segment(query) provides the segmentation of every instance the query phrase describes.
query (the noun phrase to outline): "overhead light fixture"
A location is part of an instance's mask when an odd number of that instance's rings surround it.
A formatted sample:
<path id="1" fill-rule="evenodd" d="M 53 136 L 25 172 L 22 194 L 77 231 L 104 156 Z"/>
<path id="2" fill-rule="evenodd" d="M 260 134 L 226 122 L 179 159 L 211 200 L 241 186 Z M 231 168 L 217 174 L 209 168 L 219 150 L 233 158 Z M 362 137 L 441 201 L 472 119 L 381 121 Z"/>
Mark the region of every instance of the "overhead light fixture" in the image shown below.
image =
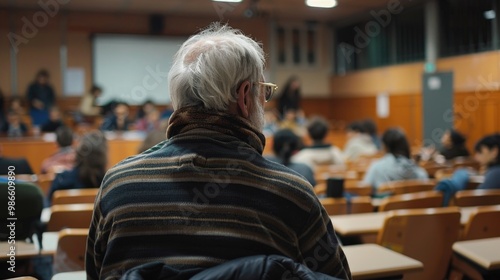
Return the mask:
<path id="1" fill-rule="evenodd" d="M 242 2 L 242 0 L 213 0 L 211 1 L 218 2 L 228 2 L 235 3 Z"/>
<path id="2" fill-rule="evenodd" d="M 335 0 L 306 0 L 306 5 L 310 7 L 323 8 L 332 8 L 336 6 L 337 5 L 337 1 Z"/>
<path id="3" fill-rule="evenodd" d="M 489 10 L 484 12 L 484 17 L 489 20 L 490 20 L 494 19 L 496 15 L 494 10 Z"/>

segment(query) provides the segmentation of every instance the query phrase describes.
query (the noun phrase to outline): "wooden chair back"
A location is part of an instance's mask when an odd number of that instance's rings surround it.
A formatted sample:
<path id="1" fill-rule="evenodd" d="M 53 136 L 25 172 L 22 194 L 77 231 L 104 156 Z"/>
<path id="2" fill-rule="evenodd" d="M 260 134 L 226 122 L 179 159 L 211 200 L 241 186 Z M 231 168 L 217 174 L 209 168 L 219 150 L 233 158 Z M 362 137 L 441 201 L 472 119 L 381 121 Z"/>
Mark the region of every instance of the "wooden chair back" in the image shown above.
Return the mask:
<path id="1" fill-rule="evenodd" d="M 454 169 L 461 168 L 471 168 L 477 171 L 478 170 L 480 169 L 480 163 L 475 160 L 471 157 L 458 157 L 454 159 L 453 158 L 452 165 Z"/>
<path id="2" fill-rule="evenodd" d="M 84 270 L 85 268 L 84 264 L 88 232 L 90 231 L 86 228 L 82 229 L 76 229 L 73 228 L 69 229 L 64 229 L 59 232 L 59 237 L 56 251 L 53 262 L 54 273 L 77 271 Z"/>
<path id="3" fill-rule="evenodd" d="M 325 182 L 328 178 L 336 177 L 339 178 L 343 178 L 347 181 L 348 180 L 357 180 L 360 178 L 357 172 L 352 170 L 331 170 L 327 168 L 323 167 L 316 167 L 314 171 L 314 177 L 316 181 L 316 182 L 321 183 Z"/>
<path id="4" fill-rule="evenodd" d="M 373 212 L 374 208 L 371 202 L 371 197 L 363 196 L 358 197 L 352 197 L 349 202 L 346 198 L 323 198 L 319 200 L 329 215 L 339 215 L 355 213 L 366 213 Z"/>
<path id="5" fill-rule="evenodd" d="M 441 180 L 450 178 L 453 174 L 455 170 L 455 169 L 451 167 L 448 167 L 440 169 L 435 172 L 434 177 L 436 180 L 437 181 L 441 181 Z"/>
<path id="6" fill-rule="evenodd" d="M 462 239 L 465 240 L 481 239 L 485 238 L 500 237 L 500 205 L 493 206 L 482 206 L 477 208 L 471 215 L 467 223 L 463 232 Z"/>
<path id="7" fill-rule="evenodd" d="M 55 177 L 55 175 L 53 174 L 41 174 L 37 175 L 37 184 L 45 195 L 47 195 L 48 194 L 53 181 Z"/>
<path id="8" fill-rule="evenodd" d="M 443 196 L 441 192 L 437 191 L 426 191 L 422 192 L 412 193 L 407 194 L 397 195 L 383 199 L 379 207 L 379 211 L 385 211 L 403 209 L 408 209 L 431 208 L 440 207 L 443 202 Z"/>
<path id="9" fill-rule="evenodd" d="M 79 189 L 63 190 L 59 190 L 54 192 L 52 201 L 52 205 L 68 204 L 89 203 L 94 203 L 97 194 L 99 189 L 97 188 L 90 188 L 88 189 Z"/>
<path id="10" fill-rule="evenodd" d="M 496 205 L 500 204 L 500 189 L 477 189 L 475 190 L 467 190 L 459 191 L 455 194 L 454 199 L 454 205 L 461 207 L 479 206 Z"/>
<path id="11" fill-rule="evenodd" d="M 418 192 L 427 191 L 433 190 L 436 184 L 434 180 L 401 180 L 399 181 L 392 181 L 381 184 L 378 189 L 378 192 L 382 193 L 385 192 L 390 192 L 395 195 L 402 194 Z"/>
<path id="12" fill-rule="evenodd" d="M 94 203 L 89 203 L 85 204 L 71 204 L 53 205 L 51 208 L 51 215 L 48 223 L 47 224 L 47 231 L 59 231 L 65 228 L 89 228 L 90 225 L 94 207 Z"/>
<path id="13" fill-rule="evenodd" d="M 426 170 L 426 171 L 430 178 L 435 178 L 436 172 L 439 170 L 452 167 L 451 165 L 447 163 L 445 164 L 441 164 L 433 162 L 427 162 L 420 166 Z"/>
<path id="14" fill-rule="evenodd" d="M 377 239 L 378 244 L 405 255 L 420 261 L 424 264 L 424 270 L 421 272 L 412 273 L 405 275 L 404 280 L 423 279 L 444 279 L 449 265 L 452 254 L 452 244 L 458 240 L 460 225 L 460 210 L 456 207 L 448 207 L 446 208 L 412 209 L 413 210 L 397 210 L 389 212 L 384 222 L 383 228 L 379 232 Z"/>
<path id="15" fill-rule="evenodd" d="M 340 215 L 347 214 L 347 202 L 345 198 L 321 198 L 320 201 L 322 205 L 325 209 L 327 211 L 328 215 Z"/>
<path id="16" fill-rule="evenodd" d="M 369 213 L 374 211 L 374 207 L 372 203 L 371 198 L 370 196 L 357 196 L 359 197 L 355 197 L 351 198 L 350 207 L 351 208 L 347 211 L 351 214 L 365 213 Z"/>
<path id="17" fill-rule="evenodd" d="M 344 185 L 344 190 L 345 192 L 360 196 L 369 196 L 371 195 L 373 190 L 371 186 L 362 182 L 363 181 L 353 180 L 345 180 Z M 319 183 L 314 187 L 314 191 L 317 196 L 324 195 L 326 194 L 326 191 L 327 187 L 326 182 L 321 182 L 323 183 Z"/>

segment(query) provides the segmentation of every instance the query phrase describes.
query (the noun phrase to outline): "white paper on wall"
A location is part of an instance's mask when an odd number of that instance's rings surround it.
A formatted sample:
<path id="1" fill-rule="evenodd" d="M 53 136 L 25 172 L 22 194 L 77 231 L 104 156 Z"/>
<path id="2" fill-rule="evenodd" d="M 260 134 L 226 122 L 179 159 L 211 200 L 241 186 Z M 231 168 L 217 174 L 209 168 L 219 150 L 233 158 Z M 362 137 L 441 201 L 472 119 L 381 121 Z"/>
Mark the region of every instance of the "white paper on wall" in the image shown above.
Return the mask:
<path id="1" fill-rule="evenodd" d="M 376 104 L 376 108 L 377 116 L 380 118 L 387 118 L 389 115 L 390 114 L 389 109 L 389 95 L 386 93 L 381 93 L 377 95 Z"/>
<path id="2" fill-rule="evenodd" d="M 64 92 L 66 96 L 82 96 L 85 91 L 85 87 L 84 83 L 85 77 L 85 73 L 83 68 L 67 68 L 65 78 L 65 87 Z"/>

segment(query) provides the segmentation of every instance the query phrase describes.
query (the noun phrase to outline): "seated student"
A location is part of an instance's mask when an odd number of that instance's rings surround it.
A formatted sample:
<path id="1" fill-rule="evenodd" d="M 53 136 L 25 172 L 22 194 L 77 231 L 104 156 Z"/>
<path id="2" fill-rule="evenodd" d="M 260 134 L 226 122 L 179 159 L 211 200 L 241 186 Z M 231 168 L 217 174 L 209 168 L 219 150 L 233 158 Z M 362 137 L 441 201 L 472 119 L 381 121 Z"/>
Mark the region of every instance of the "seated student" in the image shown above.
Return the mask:
<path id="1" fill-rule="evenodd" d="M 484 182 L 478 186 L 478 189 L 500 189 L 500 134 L 489 135 L 478 141 L 475 146 L 475 158 L 482 166 L 486 166 L 487 169 Z M 452 196 L 458 191 L 465 189 L 469 180 L 469 171 L 466 169 L 457 169 L 450 179 L 446 179 L 439 182 L 435 189 L 443 192 L 444 197 L 442 205 L 447 206 Z"/>
<path id="2" fill-rule="evenodd" d="M 368 135 L 370 135 L 371 138 L 378 150 L 381 150 L 382 146 L 381 141 L 378 135 L 377 134 L 377 128 L 375 122 L 371 119 L 366 119 L 362 121 L 362 125 L 364 126 L 364 129 Z"/>
<path id="3" fill-rule="evenodd" d="M 128 131 L 131 124 L 131 122 L 129 119 L 129 108 L 127 104 L 122 102 L 118 102 L 113 110 L 113 114 L 107 116 L 102 125 L 100 130 L 111 131 Z"/>
<path id="4" fill-rule="evenodd" d="M 486 166 L 487 169 L 484 182 L 478 186 L 478 189 L 500 189 L 500 134 L 496 134 L 490 135 L 483 138 L 476 144 L 475 149 L 475 158 L 482 166 Z"/>
<path id="5" fill-rule="evenodd" d="M 107 144 L 106 139 L 101 132 L 92 132 L 83 136 L 77 148 L 73 168 L 58 174 L 55 178 L 52 184 L 47 198 L 50 205 L 50 203 L 54 192 L 58 190 L 90 188 L 99 188 L 106 171 L 107 163 Z"/>
<path id="6" fill-rule="evenodd" d="M 446 160 L 450 160 L 459 157 L 465 157 L 469 156 L 469 153 L 466 147 L 465 148 L 466 138 L 462 134 L 457 131 L 450 129 L 445 132 L 441 138 L 442 148 L 440 151 L 440 154 L 443 155 Z"/>
<path id="7" fill-rule="evenodd" d="M 135 119 L 138 120 L 142 119 L 147 116 L 148 113 L 152 111 L 157 110 L 156 106 L 154 102 L 150 100 L 148 100 L 144 102 L 137 112 L 136 117 Z"/>
<path id="8" fill-rule="evenodd" d="M 0 146 L 0 175 L 7 175 L 9 170 L 9 166 L 14 166 L 15 168 L 15 173 L 18 174 L 34 174 L 30 165 L 26 159 L 22 158 L 9 158 L 3 157 L 3 149 L 1 145 Z"/>
<path id="9" fill-rule="evenodd" d="M 23 103 L 21 98 L 18 96 L 16 96 L 11 98 L 10 97 L 9 106 L 7 109 L 7 111 L 12 111 L 17 113 L 22 116 L 22 115 L 26 114 L 26 111 L 22 104 Z"/>
<path id="10" fill-rule="evenodd" d="M 373 155 L 377 153 L 377 148 L 373 142 L 371 136 L 367 134 L 363 125 L 361 122 L 352 122 L 347 128 L 347 142 L 344 149 L 344 159 L 349 160 L 355 160 L 362 156 L 369 156 Z"/>
<path id="11" fill-rule="evenodd" d="M 279 130 L 279 126 L 278 117 L 276 111 L 273 109 L 269 109 L 265 110 L 265 124 L 263 130 L 263 134 L 267 137 L 271 137 Z"/>
<path id="12" fill-rule="evenodd" d="M 292 161 L 297 162 L 301 162 L 307 164 L 313 168 L 317 165 L 331 165 L 335 164 L 340 165 L 344 164 L 342 153 L 342 151 L 337 147 L 325 142 L 325 139 L 328 133 L 329 127 L 328 123 L 325 119 L 317 117 L 317 118 L 312 119 L 307 128 L 310 137 L 313 141 L 313 145 L 309 147 L 306 147 L 292 157 Z"/>
<path id="13" fill-rule="evenodd" d="M 291 109 L 287 109 L 279 125 L 280 129 L 289 129 L 293 131 L 296 135 L 303 136 L 306 134 L 304 126 L 305 122 L 305 119 L 303 111 Z"/>
<path id="14" fill-rule="evenodd" d="M 273 139 L 273 151 L 275 155 L 274 157 L 266 157 L 270 160 L 282 164 L 287 167 L 293 170 L 306 178 L 312 186 L 316 186 L 316 182 L 314 178 L 314 174 L 311 168 L 307 165 L 303 163 L 299 163 L 293 162 L 291 160 L 292 155 L 300 149 L 301 143 L 301 139 L 290 130 L 286 128 L 275 133 Z"/>
<path id="15" fill-rule="evenodd" d="M 64 126 L 64 124 L 61 117 L 61 113 L 59 109 L 56 107 L 52 107 L 49 112 L 49 119 L 47 122 L 42 125 L 41 130 L 43 132 L 55 132 L 59 127 Z"/>
<path id="16" fill-rule="evenodd" d="M 56 130 L 56 141 L 60 149 L 54 154 L 42 162 L 41 173 L 60 173 L 60 172 L 72 169 L 75 161 L 75 156 L 76 154 L 74 148 L 72 147 L 73 143 L 73 132 L 70 127 L 62 126 Z"/>
<path id="17" fill-rule="evenodd" d="M 148 111 L 144 117 L 136 122 L 135 127 L 136 130 L 148 132 L 154 130 L 156 130 L 160 128 L 160 112 L 155 108 L 152 110 Z"/>
<path id="18" fill-rule="evenodd" d="M 8 114 L 7 121 L 3 126 L 1 129 L 2 134 L 9 137 L 21 137 L 26 136 L 26 135 L 28 131 L 27 126 L 22 122 L 21 117 L 17 112 L 11 111 Z"/>
<path id="19" fill-rule="evenodd" d="M 382 141 L 383 147 L 386 153 L 382 158 L 371 164 L 366 173 L 363 182 L 369 184 L 374 188 L 377 189 L 382 183 L 391 181 L 411 179 L 427 179 L 428 175 L 426 171 L 417 165 L 410 158 L 410 149 L 409 144 L 403 132 L 398 129 L 389 129 L 382 135 Z"/>
<path id="20" fill-rule="evenodd" d="M 80 113 L 85 117 L 92 117 L 99 116 L 101 112 L 101 107 L 97 106 L 96 101 L 96 99 L 102 94 L 102 90 L 99 86 L 93 85 L 88 93 L 85 93 L 82 97 L 80 105 Z"/>

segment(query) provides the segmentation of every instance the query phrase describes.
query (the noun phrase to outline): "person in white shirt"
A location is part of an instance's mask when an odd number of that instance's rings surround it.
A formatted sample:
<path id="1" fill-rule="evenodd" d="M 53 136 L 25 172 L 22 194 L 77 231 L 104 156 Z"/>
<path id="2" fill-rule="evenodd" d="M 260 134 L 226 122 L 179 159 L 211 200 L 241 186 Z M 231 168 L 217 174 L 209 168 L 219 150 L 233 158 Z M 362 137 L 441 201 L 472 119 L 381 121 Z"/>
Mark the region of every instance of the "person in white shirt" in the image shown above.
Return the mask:
<path id="1" fill-rule="evenodd" d="M 376 190 L 382 183 L 399 180 L 416 179 L 427 179 L 428 175 L 426 171 L 415 163 L 410 157 L 410 149 L 409 144 L 404 133 L 398 129 L 393 128 L 387 130 L 382 137 L 382 141 L 383 147 L 386 153 L 382 158 L 372 163 L 368 169 L 363 180 L 364 183 L 369 184 Z"/>
<path id="2" fill-rule="evenodd" d="M 359 122 L 352 122 L 347 128 L 347 136 L 348 140 L 345 146 L 344 153 L 344 159 L 347 160 L 352 161 L 356 160 L 362 156 L 369 156 L 374 155 L 378 152 L 377 148 L 373 142 L 371 136 L 366 133 L 363 124 Z"/>
<path id="3" fill-rule="evenodd" d="M 303 149 L 292 157 L 292 161 L 304 163 L 313 168 L 318 165 L 343 165 L 344 163 L 342 152 L 338 147 L 325 142 L 325 139 L 329 130 L 329 124 L 325 119 L 317 117 L 311 120 L 307 127 L 308 133 L 313 142 L 312 145 Z"/>

